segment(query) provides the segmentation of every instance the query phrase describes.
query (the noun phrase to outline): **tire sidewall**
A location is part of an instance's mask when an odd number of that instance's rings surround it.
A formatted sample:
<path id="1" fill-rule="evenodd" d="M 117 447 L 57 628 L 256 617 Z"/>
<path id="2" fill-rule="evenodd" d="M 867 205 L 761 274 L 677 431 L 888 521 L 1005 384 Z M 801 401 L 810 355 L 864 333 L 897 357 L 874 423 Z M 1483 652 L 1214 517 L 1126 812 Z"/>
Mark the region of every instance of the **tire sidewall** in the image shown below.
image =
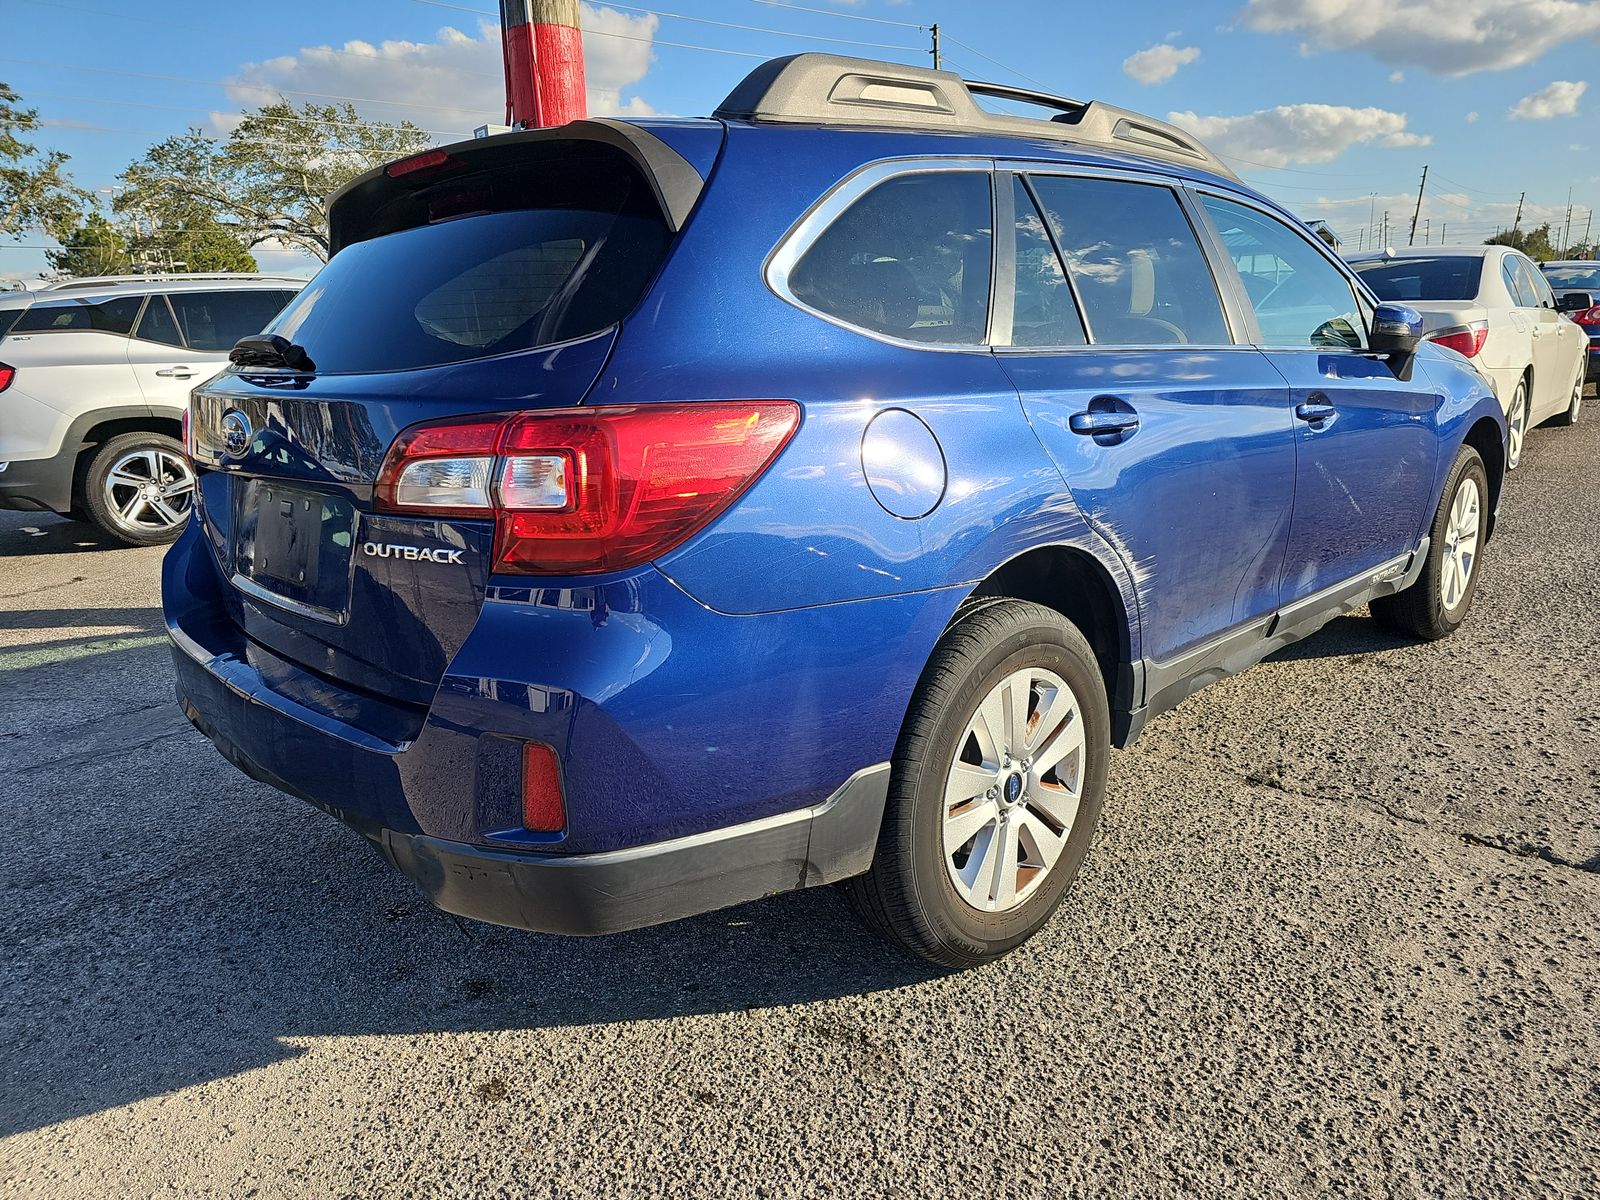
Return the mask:
<path id="1" fill-rule="evenodd" d="M 1109 718 L 1104 681 L 1088 649 L 1070 625 L 1049 610 L 1021 602 L 1009 602 L 1037 613 L 964 663 L 961 682 L 934 711 L 919 712 L 912 719 L 927 736 L 925 759 L 911 762 L 896 750 L 895 773 L 897 800 L 909 808 L 912 880 L 923 915 L 935 937 L 946 947 L 977 962 L 994 957 L 1020 944 L 1046 923 L 1071 887 L 1093 842 L 1102 809 L 1109 758 Z M 1033 895 L 1015 909 L 1002 913 L 984 913 L 969 906 L 950 880 L 943 847 L 944 797 L 948 774 L 979 702 L 1005 677 L 1028 666 L 1054 671 L 1072 690 L 1085 726 L 1085 766 L 1081 801 L 1067 845 Z"/>

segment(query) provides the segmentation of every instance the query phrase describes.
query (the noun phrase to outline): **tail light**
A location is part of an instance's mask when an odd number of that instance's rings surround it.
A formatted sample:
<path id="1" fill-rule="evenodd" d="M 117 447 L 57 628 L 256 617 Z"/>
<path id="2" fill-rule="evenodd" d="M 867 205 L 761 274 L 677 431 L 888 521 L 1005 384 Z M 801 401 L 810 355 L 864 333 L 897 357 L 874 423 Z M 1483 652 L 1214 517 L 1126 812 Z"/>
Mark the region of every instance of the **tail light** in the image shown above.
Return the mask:
<path id="1" fill-rule="evenodd" d="M 1574 318 L 1580 324 L 1587 325 L 1600 324 L 1600 305 L 1597 305 L 1581 313 L 1577 314 Z"/>
<path id="2" fill-rule="evenodd" d="M 4 363 L 0 363 L 0 393 L 9 388 L 14 379 L 16 373 L 14 368 Z"/>
<path id="3" fill-rule="evenodd" d="M 579 574 L 618 570 L 644 563 L 676 547 L 726 509 L 771 463 L 799 425 L 799 409 L 792 401 L 706 402 L 557 410 L 416 426 L 402 433 L 388 452 L 375 489 L 376 504 L 383 511 L 490 518 L 496 521 L 494 570 L 522 574 Z"/>
<path id="4" fill-rule="evenodd" d="M 1482 351 L 1487 339 L 1489 330 L 1488 321 L 1477 321 L 1466 325 L 1451 327 L 1428 335 L 1428 340 L 1456 351 L 1469 359 L 1476 356 Z"/>

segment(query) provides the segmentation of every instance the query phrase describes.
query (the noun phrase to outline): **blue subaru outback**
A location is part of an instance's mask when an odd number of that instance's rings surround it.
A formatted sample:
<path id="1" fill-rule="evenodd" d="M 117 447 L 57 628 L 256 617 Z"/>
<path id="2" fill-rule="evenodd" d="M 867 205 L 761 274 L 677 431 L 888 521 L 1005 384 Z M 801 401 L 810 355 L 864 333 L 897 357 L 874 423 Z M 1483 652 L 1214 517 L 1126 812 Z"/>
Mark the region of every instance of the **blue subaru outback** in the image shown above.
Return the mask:
<path id="1" fill-rule="evenodd" d="M 1421 340 L 1417 313 L 1375 299 L 1317 239 L 1183 132 L 1138 114 L 894 65 L 810 53 L 761 65 L 708 120 L 581 121 L 438 148 L 360 176 L 331 202 L 332 259 L 266 333 L 239 343 L 230 370 L 194 392 L 187 441 L 199 479 L 198 515 L 164 561 L 164 596 L 183 711 L 237 767 L 348 822 L 447 911 L 527 929 L 587 935 L 639 927 L 793 889 L 845 880 L 865 919 L 917 954 L 955 967 L 1012 950 L 1046 923 L 1079 872 L 1099 821 L 1111 747 L 1128 745 L 1152 716 L 1354 608 L 1425 640 L 1450 635 L 1470 610 L 1504 472 L 1504 420 L 1492 390 L 1466 359 Z M 1045 120 L 994 113 L 994 99 L 1043 106 Z"/>

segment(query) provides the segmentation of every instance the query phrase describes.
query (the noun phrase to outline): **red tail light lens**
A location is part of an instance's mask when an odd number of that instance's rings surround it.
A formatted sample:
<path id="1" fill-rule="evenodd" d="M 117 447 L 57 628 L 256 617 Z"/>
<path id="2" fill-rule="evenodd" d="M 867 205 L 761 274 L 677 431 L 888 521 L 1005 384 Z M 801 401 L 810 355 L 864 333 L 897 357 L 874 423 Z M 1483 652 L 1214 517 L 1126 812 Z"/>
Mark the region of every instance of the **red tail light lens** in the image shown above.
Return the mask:
<path id="1" fill-rule="evenodd" d="M 1600 304 L 1576 315 L 1575 319 L 1578 323 L 1586 325 L 1600 324 Z"/>
<path id="2" fill-rule="evenodd" d="M 522 794 L 523 826 L 530 831 L 555 833 L 563 830 L 566 822 L 559 761 L 554 749 L 549 744 L 524 743 L 522 758 Z"/>
<path id="3" fill-rule="evenodd" d="M 14 379 L 16 373 L 14 368 L 6 364 L 0 363 L 0 391 L 4 391 L 10 386 Z"/>
<path id="4" fill-rule="evenodd" d="M 377 506 L 388 511 L 495 517 L 495 570 L 523 574 L 579 574 L 619 570 L 646 562 L 677 546 L 724 511 L 772 462 L 799 425 L 799 408 L 791 401 L 706 402 L 532 412 L 492 421 L 479 420 L 416 427 L 401 435 L 389 451 L 376 488 Z"/>
<path id="5" fill-rule="evenodd" d="M 1455 327 L 1428 335 L 1430 340 L 1456 351 L 1466 357 L 1472 358 L 1481 352 L 1486 342 L 1489 330 L 1487 322 L 1474 322 L 1469 325 Z"/>

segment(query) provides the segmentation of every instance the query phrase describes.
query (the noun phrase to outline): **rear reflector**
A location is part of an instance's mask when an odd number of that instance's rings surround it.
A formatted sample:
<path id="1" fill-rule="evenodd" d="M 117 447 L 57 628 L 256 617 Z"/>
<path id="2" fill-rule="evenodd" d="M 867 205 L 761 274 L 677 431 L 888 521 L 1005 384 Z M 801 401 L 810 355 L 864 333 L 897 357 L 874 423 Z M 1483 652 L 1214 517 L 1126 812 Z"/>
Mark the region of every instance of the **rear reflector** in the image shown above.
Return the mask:
<path id="1" fill-rule="evenodd" d="M 496 521 L 494 570 L 521 574 L 581 574 L 620 570 L 646 562 L 676 547 L 726 509 L 770 465 L 799 425 L 799 409 L 792 401 L 705 402 L 555 410 L 415 427 L 401 434 L 388 453 L 374 492 L 379 508 L 390 511 L 492 518 Z"/>
<path id="2" fill-rule="evenodd" d="M 16 373 L 14 368 L 6 364 L 0 363 L 0 391 L 6 390 L 12 383 Z"/>
<path id="3" fill-rule="evenodd" d="M 1428 335 L 1428 340 L 1456 351 L 1466 357 L 1472 358 L 1481 352 L 1486 342 L 1489 330 L 1488 323 L 1484 321 L 1478 321 L 1470 324 L 1448 328 Z"/>
<path id="4" fill-rule="evenodd" d="M 524 827 L 530 831 L 555 833 L 564 830 L 566 822 L 559 763 L 555 750 L 544 743 L 524 743 L 522 759 L 522 811 Z"/>

